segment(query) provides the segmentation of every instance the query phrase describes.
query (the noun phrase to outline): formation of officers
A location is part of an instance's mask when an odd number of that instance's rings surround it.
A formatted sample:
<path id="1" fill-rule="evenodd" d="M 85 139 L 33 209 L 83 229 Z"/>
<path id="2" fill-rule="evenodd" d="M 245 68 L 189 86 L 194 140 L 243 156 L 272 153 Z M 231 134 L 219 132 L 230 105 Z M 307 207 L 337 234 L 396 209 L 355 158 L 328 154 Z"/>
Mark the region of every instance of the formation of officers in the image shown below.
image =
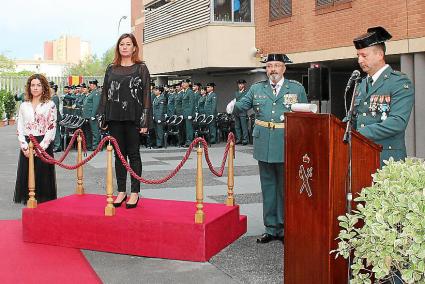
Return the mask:
<path id="1" fill-rule="evenodd" d="M 218 142 L 217 133 L 217 95 L 214 90 L 216 85 L 213 83 L 209 83 L 204 86 L 200 83 L 191 84 L 191 80 L 187 79 L 178 83 L 162 87 L 151 84 L 151 92 L 153 127 L 150 132 L 150 146 L 157 148 L 162 148 L 164 144 L 164 133 L 166 130 L 166 121 L 173 116 L 180 116 L 184 119 L 178 126 L 180 138 L 176 143 L 186 147 L 193 141 L 195 135 L 194 122 L 201 114 L 205 118 L 212 116 L 211 120 L 206 126 L 209 133 L 209 141 L 212 145 Z M 58 87 L 54 82 L 50 82 L 50 86 L 53 94 L 52 98 L 58 110 L 58 118 L 57 133 L 54 146 L 54 151 L 59 152 L 63 150 L 60 132 L 61 126 L 63 133 L 64 125 L 58 124 L 67 117 L 71 116 L 83 118 L 84 122 L 81 126 L 85 136 L 88 150 L 92 150 L 96 149 L 101 138 L 101 132 L 97 118 L 97 110 L 100 102 L 101 90 L 96 79 L 88 82 L 77 85 L 63 86 L 64 93 L 61 98 L 57 93 Z M 248 136 L 247 113 L 243 112 L 234 115 L 235 123 L 236 143 L 246 145 L 249 140 Z M 238 102 L 247 92 L 245 80 L 242 79 L 237 81 L 238 88 L 234 96 Z M 62 101 L 62 113 L 59 111 L 61 99 Z"/>
<path id="2" fill-rule="evenodd" d="M 58 118 L 57 133 L 55 137 L 54 151 L 58 152 L 62 150 L 61 143 L 60 127 L 59 123 L 63 119 L 70 116 L 78 117 L 84 119 L 84 122 L 81 126 L 82 129 L 86 138 L 87 146 L 87 150 L 94 150 L 98 145 L 101 135 L 96 115 L 100 100 L 100 95 L 101 91 L 98 85 L 98 80 L 93 80 L 88 82 L 88 85 L 84 83 L 78 85 L 64 86 L 64 93 L 62 99 L 62 115 L 59 111 L 60 99 L 57 93 L 58 86 L 54 82 L 50 82 L 50 86 L 53 91 L 52 99 L 55 104 L 58 111 Z"/>
<path id="3" fill-rule="evenodd" d="M 153 117 L 156 147 L 161 148 L 164 143 L 164 132 L 167 119 L 174 116 L 182 116 L 183 120 L 179 126 L 179 130 L 181 134 L 181 146 L 188 147 L 194 138 L 194 121 L 201 115 L 206 118 L 210 116 L 213 118 L 207 126 L 209 134 L 209 142 L 212 144 L 218 143 L 216 117 L 217 119 L 217 95 L 215 92 L 215 83 L 208 83 L 205 87 L 200 83 L 196 83 L 192 85 L 191 81 L 188 79 L 175 84 L 162 87 L 151 84 L 151 96 L 153 112 Z M 248 144 L 248 129 L 245 112 L 235 116 L 236 143 L 245 145 Z M 234 96 L 239 99 L 246 93 L 246 80 L 238 80 L 238 90 Z"/>

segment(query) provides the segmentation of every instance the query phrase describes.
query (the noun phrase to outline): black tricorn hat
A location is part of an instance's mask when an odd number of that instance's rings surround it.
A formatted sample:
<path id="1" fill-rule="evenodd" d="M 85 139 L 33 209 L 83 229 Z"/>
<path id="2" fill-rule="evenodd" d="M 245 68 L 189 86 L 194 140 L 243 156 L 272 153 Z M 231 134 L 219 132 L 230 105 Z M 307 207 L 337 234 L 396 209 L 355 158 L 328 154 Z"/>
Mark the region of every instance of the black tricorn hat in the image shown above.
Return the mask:
<path id="1" fill-rule="evenodd" d="M 378 26 L 379 27 L 374 27 L 367 29 L 367 33 L 355 38 L 353 41 L 354 45 L 356 49 L 362 49 L 371 46 L 384 43 L 388 40 L 392 38 L 392 35 L 382 27 Z"/>
<path id="2" fill-rule="evenodd" d="M 268 54 L 266 58 L 265 58 L 260 62 L 265 63 L 272 61 L 279 61 L 285 63 L 293 63 L 286 54 L 270 53 L 272 54 Z"/>
<path id="3" fill-rule="evenodd" d="M 67 89 L 71 88 L 69 87 L 71 86 L 66 85 L 62 88 Z"/>
<path id="4" fill-rule="evenodd" d="M 246 84 L 247 83 L 245 79 L 239 79 L 238 81 L 237 79 L 237 84 Z"/>
<path id="5" fill-rule="evenodd" d="M 92 80 L 89 80 L 89 84 L 93 84 L 97 85 L 98 84 L 98 80 L 96 79 Z"/>
<path id="6" fill-rule="evenodd" d="M 206 86 L 209 87 L 214 87 L 217 85 L 215 83 L 211 82 L 212 83 L 207 83 Z"/>
<path id="7" fill-rule="evenodd" d="M 85 83 L 82 83 L 80 86 L 80 87 L 85 88 L 87 87 Z"/>

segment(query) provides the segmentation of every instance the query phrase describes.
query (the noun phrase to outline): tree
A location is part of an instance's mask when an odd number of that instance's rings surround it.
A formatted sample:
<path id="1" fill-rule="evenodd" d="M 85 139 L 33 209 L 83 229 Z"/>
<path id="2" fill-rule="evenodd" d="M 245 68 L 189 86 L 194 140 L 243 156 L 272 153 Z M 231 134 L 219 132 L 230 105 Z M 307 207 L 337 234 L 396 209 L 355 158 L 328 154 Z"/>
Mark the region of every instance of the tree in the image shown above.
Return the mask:
<path id="1" fill-rule="evenodd" d="M 14 61 L 6 57 L 5 55 L 1 54 L 0 55 L 0 72 L 13 71 L 15 69 L 15 65 Z"/>
<path id="2" fill-rule="evenodd" d="M 95 76 L 101 76 L 105 74 L 106 67 L 112 62 L 114 55 L 114 48 L 109 48 L 103 55 L 101 59 L 95 55 L 89 56 L 82 61 L 78 64 L 70 66 L 66 69 L 65 73 L 69 75 Z"/>

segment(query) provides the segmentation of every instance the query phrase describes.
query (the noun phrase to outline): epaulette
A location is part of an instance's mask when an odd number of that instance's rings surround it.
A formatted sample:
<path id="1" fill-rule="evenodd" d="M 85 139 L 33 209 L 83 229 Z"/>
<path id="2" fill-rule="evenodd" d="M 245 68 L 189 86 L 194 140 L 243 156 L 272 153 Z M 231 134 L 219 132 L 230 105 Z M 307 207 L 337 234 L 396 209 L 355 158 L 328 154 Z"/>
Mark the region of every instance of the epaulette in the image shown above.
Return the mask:
<path id="1" fill-rule="evenodd" d="M 406 74 L 400 71 L 394 70 L 393 69 L 391 73 L 398 76 L 406 76 Z"/>
<path id="2" fill-rule="evenodd" d="M 265 80 L 261 80 L 254 83 L 253 85 L 257 84 L 264 83 L 268 82 L 268 79 L 263 79 Z"/>
<path id="3" fill-rule="evenodd" d="M 290 79 L 287 81 L 300 85 L 298 86 L 303 86 L 301 83 L 295 80 Z"/>

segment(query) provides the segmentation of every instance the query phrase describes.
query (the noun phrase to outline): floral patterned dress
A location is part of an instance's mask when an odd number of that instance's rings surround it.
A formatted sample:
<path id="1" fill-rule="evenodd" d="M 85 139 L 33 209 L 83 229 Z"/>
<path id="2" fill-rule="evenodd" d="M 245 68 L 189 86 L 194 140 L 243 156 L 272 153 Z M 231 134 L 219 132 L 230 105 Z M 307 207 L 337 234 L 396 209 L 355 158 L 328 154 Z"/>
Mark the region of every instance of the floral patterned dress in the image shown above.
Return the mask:
<path id="1" fill-rule="evenodd" d="M 28 149 L 29 135 L 33 135 L 49 155 L 53 156 L 53 142 L 55 137 L 57 114 L 56 107 L 53 101 L 38 104 L 34 110 L 31 102 L 26 101 L 21 104 L 19 110 L 19 114 L 17 124 L 17 132 L 20 149 L 14 198 L 14 203 L 21 203 L 25 204 L 28 199 L 28 158 L 26 158 L 22 151 Z M 54 165 L 47 164 L 37 157 L 34 158 L 35 177 L 35 197 L 39 203 L 51 200 L 56 199 L 57 193 L 55 170 Z"/>

